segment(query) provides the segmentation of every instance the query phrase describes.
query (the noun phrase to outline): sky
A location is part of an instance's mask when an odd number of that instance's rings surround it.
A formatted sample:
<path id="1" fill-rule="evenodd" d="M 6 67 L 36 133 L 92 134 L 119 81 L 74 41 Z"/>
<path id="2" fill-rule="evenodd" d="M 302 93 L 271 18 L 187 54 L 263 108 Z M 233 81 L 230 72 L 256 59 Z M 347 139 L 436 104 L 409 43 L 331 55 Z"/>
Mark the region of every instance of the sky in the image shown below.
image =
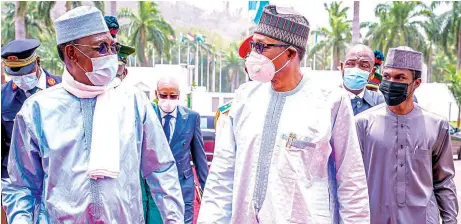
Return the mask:
<path id="1" fill-rule="evenodd" d="M 274 1 L 270 1 L 271 4 L 287 7 L 292 7 L 306 17 L 311 25 L 311 29 L 315 29 L 324 26 L 328 26 L 328 15 L 324 7 L 324 3 L 330 4 L 333 1 L 303 0 L 276 0 Z M 380 3 L 386 3 L 386 1 L 360 1 L 360 9 L 359 14 L 360 18 L 360 22 L 376 22 L 377 20 L 374 14 L 374 8 Z M 211 11 L 215 10 L 218 11 L 225 7 L 224 1 L 211 1 L 189 0 L 189 3 L 206 10 Z M 234 1 L 230 1 L 229 7 L 233 9 L 241 8 L 248 9 L 248 1 L 236 0 Z M 343 6 L 351 8 L 348 12 L 348 19 L 353 19 L 353 5 L 354 1 L 343 1 Z M 448 6 L 443 4 L 435 10 L 436 15 L 449 10 Z M 427 2 L 431 1 L 422 1 Z"/>

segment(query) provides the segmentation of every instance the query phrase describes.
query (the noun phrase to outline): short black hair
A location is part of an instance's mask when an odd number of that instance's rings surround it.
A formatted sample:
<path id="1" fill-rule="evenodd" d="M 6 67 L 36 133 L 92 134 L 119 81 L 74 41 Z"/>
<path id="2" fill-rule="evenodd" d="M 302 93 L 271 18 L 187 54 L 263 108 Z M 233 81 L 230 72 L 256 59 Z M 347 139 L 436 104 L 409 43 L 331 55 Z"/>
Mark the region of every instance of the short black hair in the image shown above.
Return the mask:
<path id="1" fill-rule="evenodd" d="M 64 62 L 64 50 L 67 45 L 70 45 L 75 43 L 75 41 L 72 41 L 64 43 L 58 45 L 57 48 L 58 54 L 60 59 Z"/>
<path id="2" fill-rule="evenodd" d="M 410 70 L 413 74 L 413 79 L 415 80 L 419 78 L 421 78 L 422 71 L 421 73 L 421 71 L 411 70 Z"/>

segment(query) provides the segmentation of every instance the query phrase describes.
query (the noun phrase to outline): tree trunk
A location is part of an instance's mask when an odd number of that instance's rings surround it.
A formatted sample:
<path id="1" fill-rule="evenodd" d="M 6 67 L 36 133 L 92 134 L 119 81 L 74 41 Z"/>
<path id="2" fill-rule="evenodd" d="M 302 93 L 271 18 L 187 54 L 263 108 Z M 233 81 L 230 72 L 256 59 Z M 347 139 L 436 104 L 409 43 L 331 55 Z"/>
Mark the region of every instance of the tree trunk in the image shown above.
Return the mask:
<path id="1" fill-rule="evenodd" d="M 432 67 L 433 59 L 433 53 L 432 42 L 430 45 L 429 56 L 427 68 L 427 83 L 429 83 L 433 82 L 432 69 L 433 65 Z"/>
<path id="2" fill-rule="evenodd" d="M 21 7 L 23 7 L 27 4 L 21 4 L 21 2 L 19 0 L 17 3 L 16 1 L 15 18 L 15 39 L 17 40 L 26 38 L 25 25 L 25 15 L 21 15 L 26 11 L 25 9 L 21 9 Z"/>
<path id="3" fill-rule="evenodd" d="M 457 52 L 457 61 L 456 72 L 458 72 L 460 70 L 461 66 L 461 32 L 459 32 L 458 35 Z"/>
<path id="4" fill-rule="evenodd" d="M 353 31 L 352 40 L 352 44 L 358 44 L 360 41 L 360 27 L 359 14 L 360 2 L 358 1 L 354 1 L 354 6 L 353 25 L 352 29 Z"/>
<path id="5" fill-rule="evenodd" d="M 115 1 L 111 1 L 110 4 L 110 12 L 112 16 L 117 16 L 117 2 Z"/>
<path id="6" fill-rule="evenodd" d="M 234 92 L 235 90 L 235 76 L 234 71 L 229 70 L 228 72 L 232 75 L 230 75 L 230 81 L 229 79 L 231 86 L 231 92 Z"/>
<path id="7" fill-rule="evenodd" d="M 71 10 L 72 9 L 71 2 L 70 1 L 66 1 L 65 8 L 66 6 L 66 12 Z"/>
<path id="8" fill-rule="evenodd" d="M 140 63 L 143 68 L 147 62 L 146 56 L 145 53 L 145 49 L 147 46 L 146 40 L 146 36 L 144 27 L 140 27 L 140 39 L 142 46 L 140 50 L 141 52 L 140 51 L 142 58 L 142 62 Z"/>
<path id="9" fill-rule="evenodd" d="M 458 108 L 458 112 L 457 125 L 458 130 L 460 128 L 461 118 L 461 105 L 459 105 Z"/>

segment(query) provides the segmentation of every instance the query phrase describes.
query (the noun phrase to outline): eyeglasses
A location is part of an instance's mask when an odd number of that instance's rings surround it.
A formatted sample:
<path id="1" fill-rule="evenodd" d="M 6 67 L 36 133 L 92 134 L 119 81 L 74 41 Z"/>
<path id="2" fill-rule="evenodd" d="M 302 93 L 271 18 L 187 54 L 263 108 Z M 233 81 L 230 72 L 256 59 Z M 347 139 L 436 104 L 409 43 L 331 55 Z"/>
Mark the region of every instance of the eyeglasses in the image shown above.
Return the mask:
<path id="1" fill-rule="evenodd" d="M 258 42 L 250 41 L 250 47 L 253 51 L 254 48 L 258 54 L 262 54 L 265 48 L 274 47 L 288 47 L 291 45 L 287 44 L 265 44 L 261 42 Z"/>
<path id="2" fill-rule="evenodd" d="M 175 95 L 161 94 L 160 93 L 158 94 L 160 99 L 168 99 L 168 98 L 173 100 L 177 100 L 179 97 L 179 95 Z"/>
<path id="3" fill-rule="evenodd" d="M 107 43 L 103 42 L 98 46 L 91 45 L 77 44 L 72 44 L 75 46 L 89 47 L 98 52 L 99 54 L 104 55 L 108 54 L 108 49 L 110 49 L 110 51 L 113 55 L 114 54 L 118 53 L 121 47 L 120 44 L 115 43 L 115 44 L 109 46 Z"/>

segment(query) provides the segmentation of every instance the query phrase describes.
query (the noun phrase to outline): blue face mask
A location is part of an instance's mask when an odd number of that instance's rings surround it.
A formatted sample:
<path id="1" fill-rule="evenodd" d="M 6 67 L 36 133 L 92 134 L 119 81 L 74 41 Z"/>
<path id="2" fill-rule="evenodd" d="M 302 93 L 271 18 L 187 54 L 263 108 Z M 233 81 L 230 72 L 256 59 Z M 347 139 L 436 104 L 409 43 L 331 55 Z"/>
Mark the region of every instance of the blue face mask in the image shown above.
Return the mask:
<path id="1" fill-rule="evenodd" d="M 368 82 L 368 77 L 369 79 L 370 72 L 359 69 L 360 68 L 344 68 L 344 84 L 348 89 L 353 90 L 362 90 Z"/>
<path id="2" fill-rule="evenodd" d="M 11 80 L 21 89 L 25 91 L 31 90 L 32 89 L 37 85 L 38 79 L 36 73 L 37 72 L 34 72 L 29 74 L 20 76 L 11 76 Z"/>

